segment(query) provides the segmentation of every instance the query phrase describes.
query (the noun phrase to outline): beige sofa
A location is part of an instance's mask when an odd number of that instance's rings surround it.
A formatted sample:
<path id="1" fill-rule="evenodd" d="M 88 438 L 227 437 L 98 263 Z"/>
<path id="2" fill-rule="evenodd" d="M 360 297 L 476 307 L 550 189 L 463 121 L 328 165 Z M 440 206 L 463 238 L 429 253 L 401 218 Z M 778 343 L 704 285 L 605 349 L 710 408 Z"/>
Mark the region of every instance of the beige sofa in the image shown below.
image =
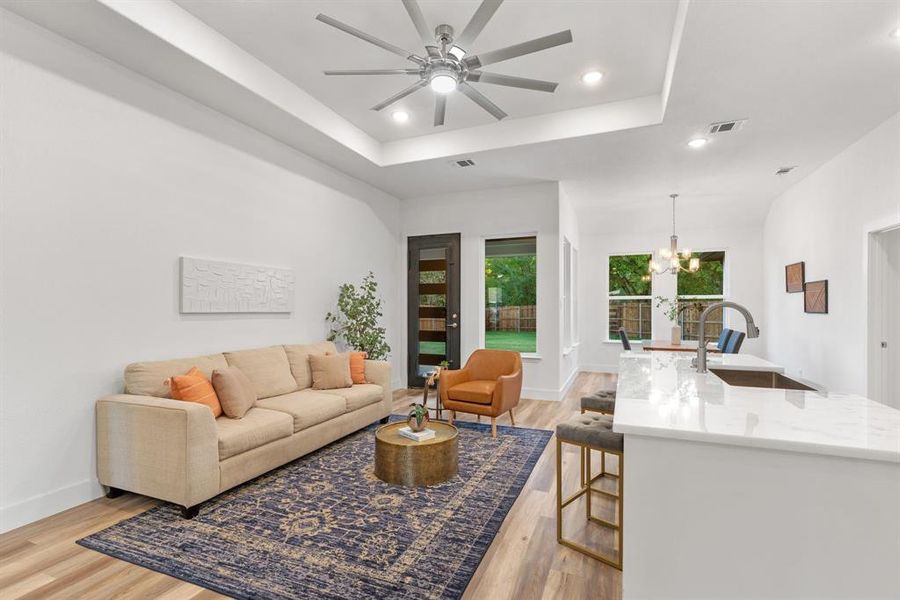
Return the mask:
<path id="1" fill-rule="evenodd" d="M 186 518 L 194 517 L 201 502 L 388 416 L 391 412 L 391 371 L 388 362 L 366 361 L 366 384 L 332 390 L 313 390 L 308 355 L 337 351 L 332 342 L 278 346 L 164 361 L 133 363 L 125 369 L 125 393 L 103 397 L 96 404 L 98 481 L 109 489 L 110 498 L 126 490 L 179 504 Z M 251 380 L 259 398 L 243 419 L 215 418 L 206 405 L 170 399 L 166 378 L 186 372 L 195 365 L 209 378 L 214 369 L 235 365 Z"/>

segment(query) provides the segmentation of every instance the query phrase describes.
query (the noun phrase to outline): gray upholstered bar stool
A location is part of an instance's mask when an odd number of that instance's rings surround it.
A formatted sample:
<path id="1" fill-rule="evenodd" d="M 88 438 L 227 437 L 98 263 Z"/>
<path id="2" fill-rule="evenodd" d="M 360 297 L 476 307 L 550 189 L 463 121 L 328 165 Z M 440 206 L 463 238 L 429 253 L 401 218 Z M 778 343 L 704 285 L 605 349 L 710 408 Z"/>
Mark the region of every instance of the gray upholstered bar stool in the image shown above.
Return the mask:
<path id="1" fill-rule="evenodd" d="M 624 441 L 623 435 L 612 431 L 613 418 L 607 415 L 593 414 L 580 414 L 563 423 L 557 425 L 556 433 L 557 443 L 557 541 L 561 544 L 621 570 L 622 566 L 622 546 L 624 459 L 623 461 Z M 563 510 L 573 502 L 585 495 L 586 515 L 587 520 L 615 530 L 616 540 L 616 555 L 605 554 L 567 539 L 563 538 Z M 562 456 L 564 443 L 578 446 L 580 450 L 581 487 L 575 494 L 563 500 Z M 618 475 L 615 476 L 604 471 L 594 477 L 591 473 L 591 449 L 618 456 Z M 592 494 L 601 494 L 615 499 L 617 517 L 615 523 L 592 515 Z M 594 487 L 594 483 L 606 476 L 617 480 L 616 493 Z"/>
<path id="2" fill-rule="evenodd" d="M 616 390 L 601 390 L 590 395 L 582 397 L 580 403 L 581 413 L 588 411 L 598 412 L 602 414 L 613 415 L 615 410 Z"/>
<path id="3" fill-rule="evenodd" d="M 614 390 L 600 390 L 590 395 L 582 397 L 580 402 L 581 412 L 583 414 L 587 411 L 595 412 L 607 415 L 613 415 L 615 411 L 616 391 Z M 606 457 L 605 452 L 601 452 L 601 474 L 606 472 Z M 585 477 L 582 473 L 582 485 L 584 485 Z M 582 450 L 583 453 L 588 451 Z"/>

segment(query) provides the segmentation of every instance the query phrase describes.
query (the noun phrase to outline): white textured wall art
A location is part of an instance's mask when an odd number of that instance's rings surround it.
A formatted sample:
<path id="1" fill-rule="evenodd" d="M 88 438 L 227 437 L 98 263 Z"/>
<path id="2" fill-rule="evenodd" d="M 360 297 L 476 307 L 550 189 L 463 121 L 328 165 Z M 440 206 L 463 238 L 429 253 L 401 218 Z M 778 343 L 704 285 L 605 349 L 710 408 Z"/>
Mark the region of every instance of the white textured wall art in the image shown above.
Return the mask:
<path id="1" fill-rule="evenodd" d="M 294 272 L 289 269 L 208 260 L 181 256 L 181 313 L 290 313 L 294 308 Z"/>

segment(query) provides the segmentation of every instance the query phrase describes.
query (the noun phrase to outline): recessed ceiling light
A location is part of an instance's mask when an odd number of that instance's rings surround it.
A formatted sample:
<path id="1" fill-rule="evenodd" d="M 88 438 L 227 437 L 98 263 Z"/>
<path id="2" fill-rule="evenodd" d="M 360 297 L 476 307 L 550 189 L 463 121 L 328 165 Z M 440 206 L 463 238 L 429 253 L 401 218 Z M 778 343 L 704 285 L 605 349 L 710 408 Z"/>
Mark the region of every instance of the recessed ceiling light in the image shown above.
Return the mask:
<path id="1" fill-rule="evenodd" d="M 395 122 L 400 123 L 404 123 L 408 121 L 410 117 L 409 113 L 402 110 L 398 110 L 393 112 L 391 116 Z"/>
<path id="2" fill-rule="evenodd" d="M 705 138 L 700 137 L 691 139 L 688 143 L 688 146 L 694 149 L 698 149 L 704 147 L 709 141 Z"/>
<path id="3" fill-rule="evenodd" d="M 601 81 L 604 76 L 602 72 L 594 70 L 595 71 L 589 71 L 585 73 L 581 76 L 581 80 L 584 84 L 591 85 L 596 85 Z"/>

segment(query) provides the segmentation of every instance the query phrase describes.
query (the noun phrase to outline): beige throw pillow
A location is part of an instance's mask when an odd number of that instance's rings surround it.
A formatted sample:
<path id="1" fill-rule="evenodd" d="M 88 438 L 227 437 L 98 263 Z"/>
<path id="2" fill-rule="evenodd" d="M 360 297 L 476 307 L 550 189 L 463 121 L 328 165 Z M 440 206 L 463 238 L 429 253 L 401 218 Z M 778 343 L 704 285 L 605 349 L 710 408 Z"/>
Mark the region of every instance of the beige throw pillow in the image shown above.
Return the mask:
<path id="1" fill-rule="evenodd" d="M 313 384 L 313 389 L 322 390 L 330 389 L 347 388 L 352 386 L 352 380 L 350 368 L 350 356 L 347 352 L 342 354 L 310 355 L 309 360 Z"/>
<path id="2" fill-rule="evenodd" d="M 224 414 L 230 418 L 241 419 L 254 404 L 257 398 L 254 386 L 246 375 L 238 367 L 229 367 L 214 370 L 212 374 L 212 384 L 223 410 Z"/>

